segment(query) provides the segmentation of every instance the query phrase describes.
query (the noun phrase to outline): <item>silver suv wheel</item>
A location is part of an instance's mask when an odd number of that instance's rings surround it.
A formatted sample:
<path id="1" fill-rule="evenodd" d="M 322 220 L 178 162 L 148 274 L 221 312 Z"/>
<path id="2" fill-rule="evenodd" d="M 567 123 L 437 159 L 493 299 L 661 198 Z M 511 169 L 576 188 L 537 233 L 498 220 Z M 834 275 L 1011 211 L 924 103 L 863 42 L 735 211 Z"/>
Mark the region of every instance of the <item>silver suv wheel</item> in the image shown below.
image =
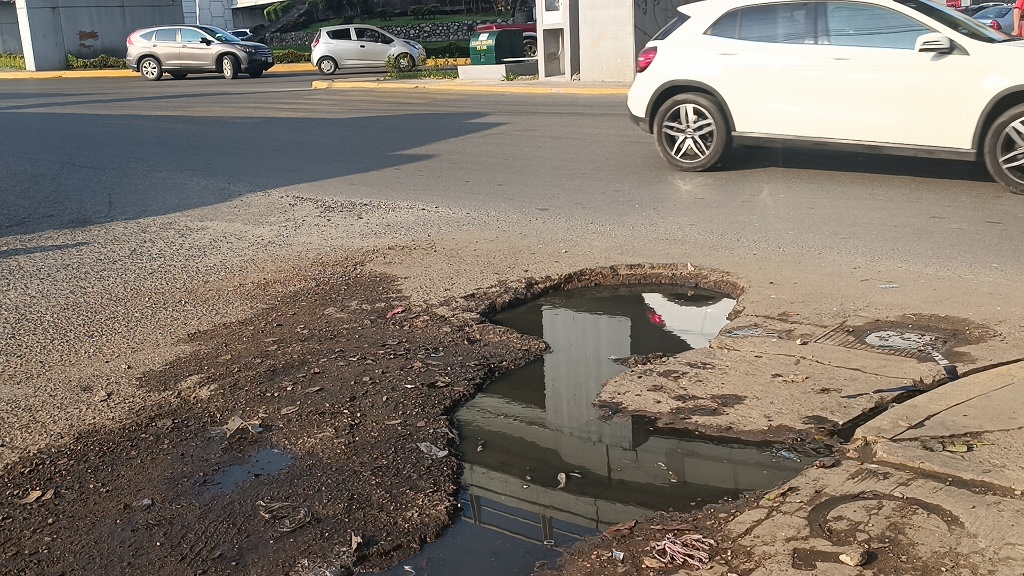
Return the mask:
<path id="1" fill-rule="evenodd" d="M 139 65 L 140 74 L 146 79 L 152 81 L 159 80 L 162 75 L 162 68 L 159 62 L 155 58 L 147 57 L 143 59 Z"/>

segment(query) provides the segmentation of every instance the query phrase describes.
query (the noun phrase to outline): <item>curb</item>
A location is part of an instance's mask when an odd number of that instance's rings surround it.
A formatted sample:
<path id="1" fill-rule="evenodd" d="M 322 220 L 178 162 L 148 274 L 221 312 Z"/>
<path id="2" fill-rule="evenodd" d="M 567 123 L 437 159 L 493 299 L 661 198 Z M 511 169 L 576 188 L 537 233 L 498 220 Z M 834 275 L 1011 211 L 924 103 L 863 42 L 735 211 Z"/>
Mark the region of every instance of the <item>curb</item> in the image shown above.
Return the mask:
<path id="1" fill-rule="evenodd" d="M 942 452 L 930 452 L 889 441 L 879 440 L 873 444 L 873 461 L 902 466 L 938 475 L 994 485 L 1013 490 L 1024 490 L 1024 477 L 959 459 L 953 454 Z"/>
<path id="2" fill-rule="evenodd" d="M 94 70 L 69 70 L 47 71 L 20 71 L 0 72 L 0 79 L 48 79 L 71 78 L 120 78 L 137 77 L 139 73 L 128 69 L 98 69 Z M 265 73 L 270 74 L 286 72 L 315 72 L 316 68 L 308 63 L 289 63 L 276 65 Z"/>
<path id="3" fill-rule="evenodd" d="M 313 90 L 332 89 L 343 89 L 354 90 L 358 89 L 403 90 L 418 89 L 457 92 L 479 92 L 502 93 L 531 94 L 568 94 L 591 95 L 624 95 L 628 93 L 628 88 L 566 87 L 552 87 L 526 86 L 513 82 L 513 86 L 508 87 L 485 85 L 461 84 L 455 80 L 446 83 L 409 82 L 400 80 L 392 81 L 348 81 L 321 80 L 312 82 Z"/>

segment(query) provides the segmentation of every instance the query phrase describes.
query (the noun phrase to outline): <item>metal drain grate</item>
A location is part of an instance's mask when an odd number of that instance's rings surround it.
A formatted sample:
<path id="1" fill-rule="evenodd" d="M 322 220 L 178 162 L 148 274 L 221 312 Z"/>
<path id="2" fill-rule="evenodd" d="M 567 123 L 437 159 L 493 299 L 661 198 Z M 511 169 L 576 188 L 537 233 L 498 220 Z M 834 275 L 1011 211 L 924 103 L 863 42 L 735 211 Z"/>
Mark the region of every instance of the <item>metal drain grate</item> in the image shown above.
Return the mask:
<path id="1" fill-rule="evenodd" d="M 815 338 L 813 342 L 863 351 L 870 351 L 927 361 L 937 361 L 938 351 L 949 343 L 946 339 L 938 335 L 893 329 L 874 329 L 869 332 L 849 328 L 843 322 Z"/>

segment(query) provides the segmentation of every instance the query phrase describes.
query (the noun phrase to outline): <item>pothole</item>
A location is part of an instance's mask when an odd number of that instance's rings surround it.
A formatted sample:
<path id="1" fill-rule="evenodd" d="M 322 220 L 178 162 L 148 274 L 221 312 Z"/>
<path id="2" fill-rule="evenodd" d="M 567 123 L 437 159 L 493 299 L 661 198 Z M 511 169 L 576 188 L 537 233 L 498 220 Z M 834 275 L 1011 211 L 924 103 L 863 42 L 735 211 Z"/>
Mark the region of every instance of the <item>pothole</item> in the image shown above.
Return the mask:
<path id="1" fill-rule="evenodd" d="M 639 416 L 606 419 L 593 404 L 604 382 L 628 370 L 626 359 L 705 348 L 724 326 L 737 301 L 726 295 L 696 288 L 660 284 L 593 287 L 551 292 L 525 305 L 494 315 L 493 322 L 548 341 L 552 352 L 495 379 L 454 415 L 462 441 L 458 444 L 464 466 L 461 520 L 437 542 L 428 544 L 419 555 L 384 574 L 477 574 L 483 564 L 497 576 L 531 574 L 536 562 L 556 560 L 561 549 L 621 522 L 662 510 L 688 511 L 751 491 L 769 489 L 796 476 L 807 462 L 788 449 L 680 437 L 652 427 L 649 420 Z"/>

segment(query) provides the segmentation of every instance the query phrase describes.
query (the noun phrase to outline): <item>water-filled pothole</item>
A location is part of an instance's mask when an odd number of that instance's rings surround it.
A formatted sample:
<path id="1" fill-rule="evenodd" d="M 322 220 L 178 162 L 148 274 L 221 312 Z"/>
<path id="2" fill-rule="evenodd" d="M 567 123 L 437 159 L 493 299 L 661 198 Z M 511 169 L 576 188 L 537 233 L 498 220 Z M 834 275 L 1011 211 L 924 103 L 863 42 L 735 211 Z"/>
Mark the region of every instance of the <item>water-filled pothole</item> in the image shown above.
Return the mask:
<path id="1" fill-rule="evenodd" d="M 637 285 L 577 289 L 551 293 L 523 306 L 498 314 L 492 321 L 548 341 L 551 353 L 497 378 L 455 414 L 461 440 L 459 448 L 464 466 L 462 519 L 438 541 L 427 545 L 417 557 L 394 568 L 386 574 L 430 574 L 452 576 L 478 574 L 484 565 L 489 575 L 530 575 L 537 561 L 557 559 L 560 549 L 623 521 L 661 510 L 689 510 L 749 491 L 767 489 L 792 478 L 804 467 L 799 461 L 766 448 L 677 437 L 653 428 L 641 417 L 602 419 L 593 404 L 604 382 L 628 370 L 617 358 L 658 353 L 674 354 L 708 345 L 725 324 L 736 301 L 724 295 L 681 286 Z"/>

